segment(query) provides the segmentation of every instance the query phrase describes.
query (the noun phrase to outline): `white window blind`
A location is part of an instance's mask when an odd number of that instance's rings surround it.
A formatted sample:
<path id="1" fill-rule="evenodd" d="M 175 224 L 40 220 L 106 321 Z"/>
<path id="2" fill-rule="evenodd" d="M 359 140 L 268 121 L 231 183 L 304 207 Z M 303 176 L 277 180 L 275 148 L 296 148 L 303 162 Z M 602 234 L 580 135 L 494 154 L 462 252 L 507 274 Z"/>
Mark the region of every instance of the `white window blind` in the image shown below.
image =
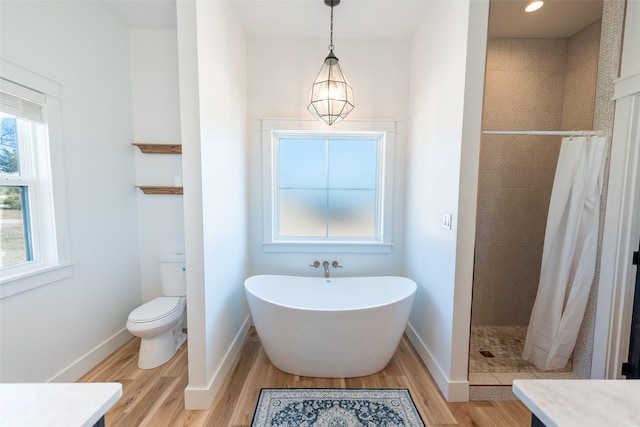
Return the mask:
<path id="1" fill-rule="evenodd" d="M 4 79 L 0 78 L 0 110 L 6 113 L 22 117 L 39 122 L 44 122 L 44 106 L 46 102 L 46 96 L 40 93 L 16 84 Z"/>

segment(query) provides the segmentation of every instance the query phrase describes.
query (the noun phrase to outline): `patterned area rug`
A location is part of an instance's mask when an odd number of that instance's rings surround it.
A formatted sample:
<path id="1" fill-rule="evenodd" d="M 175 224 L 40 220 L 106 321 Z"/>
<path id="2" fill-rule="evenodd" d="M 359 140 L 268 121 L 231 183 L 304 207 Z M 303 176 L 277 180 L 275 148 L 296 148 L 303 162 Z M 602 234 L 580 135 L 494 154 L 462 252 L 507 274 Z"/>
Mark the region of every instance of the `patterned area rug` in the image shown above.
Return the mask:
<path id="1" fill-rule="evenodd" d="M 425 426 L 407 389 L 261 389 L 251 427 L 283 426 L 290 427 L 380 427 L 421 427 Z"/>

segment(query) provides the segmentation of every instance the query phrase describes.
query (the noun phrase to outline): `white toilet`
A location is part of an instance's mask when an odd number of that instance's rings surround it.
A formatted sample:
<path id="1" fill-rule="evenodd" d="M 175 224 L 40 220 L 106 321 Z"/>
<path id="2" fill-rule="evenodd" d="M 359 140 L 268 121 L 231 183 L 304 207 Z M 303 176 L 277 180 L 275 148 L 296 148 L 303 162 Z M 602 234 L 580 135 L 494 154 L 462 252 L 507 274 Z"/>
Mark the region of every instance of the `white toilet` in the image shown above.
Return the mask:
<path id="1" fill-rule="evenodd" d="M 186 301 L 185 259 L 183 252 L 159 255 L 160 279 L 163 296 L 154 299 L 134 309 L 129 315 L 126 327 L 131 334 L 141 338 L 138 362 L 138 367 L 142 369 L 151 369 L 159 366 L 170 360 L 185 341 L 187 336 L 182 330 L 184 312 Z"/>

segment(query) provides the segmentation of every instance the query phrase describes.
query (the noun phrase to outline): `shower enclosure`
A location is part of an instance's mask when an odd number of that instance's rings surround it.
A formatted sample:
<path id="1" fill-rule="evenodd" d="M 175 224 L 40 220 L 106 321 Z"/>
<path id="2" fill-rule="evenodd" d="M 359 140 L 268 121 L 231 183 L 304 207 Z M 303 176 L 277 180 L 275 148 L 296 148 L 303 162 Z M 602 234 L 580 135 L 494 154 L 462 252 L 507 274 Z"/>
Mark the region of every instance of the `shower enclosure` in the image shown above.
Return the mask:
<path id="1" fill-rule="evenodd" d="M 573 359 L 562 368 L 551 372 L 543 372 L 521 358 L 527 329 L 538 287 L 547 214 L 562 137 L 557 135 L 521 134 L 510 133 L 502 135 L 482 135 L 479 176 L 469 372 L 472 399 L 501 398 L 494 393 L 474 393 L 473 386 L 510 385 L 513 378 L 562 377 L 576 377 Z M 599 19 L 567 38 L 488 38 L 482 131 L 580 131 L 593 129 L 601 20 Z"/>

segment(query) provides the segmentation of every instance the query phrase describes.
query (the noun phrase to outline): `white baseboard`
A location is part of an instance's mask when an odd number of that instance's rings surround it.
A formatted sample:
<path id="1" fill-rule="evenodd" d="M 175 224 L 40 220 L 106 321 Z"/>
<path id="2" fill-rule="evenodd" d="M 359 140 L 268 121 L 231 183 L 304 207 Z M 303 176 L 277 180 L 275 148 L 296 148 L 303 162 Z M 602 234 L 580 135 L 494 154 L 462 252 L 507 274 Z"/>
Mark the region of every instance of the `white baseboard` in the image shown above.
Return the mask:
<path id="1" fill-rule="evenodd" d="M 441 391 L 443 395 L 448 402 L 464 402 L 469 401 L 469 381 L 454 381 L 450 380 L 448 374 L 444 372 L 424 342 L 409 322 L 405 331 L 410 341 L 425 365 Z"/>
<path id="2" fill-rule="evenodd" d="M 132 335 L 124 328 L 109 338 L 56 375 L 49 380 L 49 382 L 74 382 L 88 372 L 132 338 Z"/>
<path id="3" fill-rule="evenodd" d="M 251 325 L 250 316 L 247 316 L 240 329 L 236 335 L 223 360 L 207 387 L 201 388 L 187 386 L 184 393 L 186 410 L 205 410 L 209 408 L 215 397 L 222 386 L 225 380 L 235 366 L 240 356 L 240 351 Z"/>

